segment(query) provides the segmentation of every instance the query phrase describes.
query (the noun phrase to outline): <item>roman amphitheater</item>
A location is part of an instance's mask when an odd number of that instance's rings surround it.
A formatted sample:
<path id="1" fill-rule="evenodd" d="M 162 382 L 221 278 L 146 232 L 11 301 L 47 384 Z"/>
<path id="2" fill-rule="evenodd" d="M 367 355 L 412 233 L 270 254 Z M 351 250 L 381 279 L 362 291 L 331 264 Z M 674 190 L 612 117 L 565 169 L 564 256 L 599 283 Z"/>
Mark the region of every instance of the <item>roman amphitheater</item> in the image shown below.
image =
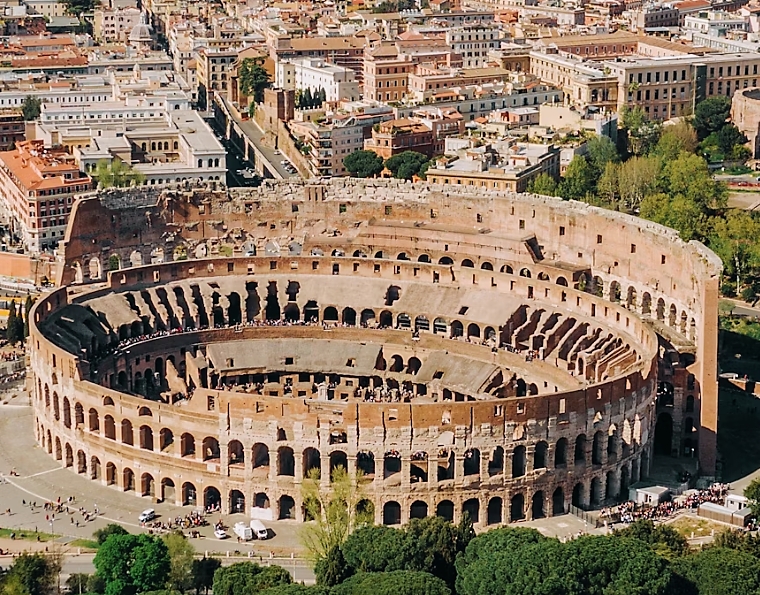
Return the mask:
<path id="1" fill-rule="evenodd" d="M 65 262 L 58 288 L 37 301 L 31 315 L 33 398 L 37 441 L 49 455 L 87 478 L 139 496 L 270 519 L 305 519 L 301 484 L 317 470 L 325 487 L 337 465 L 363 475 L 364 506 L 379 523 L 395 524 L 433 513 L 456 521 L 466 512 L 481 526 L 566 513 L 571 505 L 586 509 L 626 496 L 628 486 L 646 476 L 655 455 L 697 459 L 703 477 L 715 475 L 717 307 L 720 260 L 701 244 L 682 242 L 673 231 L 645 221 L 581 204 L 543 197 L 492 192 L 484 188 L 338 179 L 330 181 L 269 182 L 254 190 L 196 187 L 110 191 L 80 199 L 75 205 L 62 251 Z"/>

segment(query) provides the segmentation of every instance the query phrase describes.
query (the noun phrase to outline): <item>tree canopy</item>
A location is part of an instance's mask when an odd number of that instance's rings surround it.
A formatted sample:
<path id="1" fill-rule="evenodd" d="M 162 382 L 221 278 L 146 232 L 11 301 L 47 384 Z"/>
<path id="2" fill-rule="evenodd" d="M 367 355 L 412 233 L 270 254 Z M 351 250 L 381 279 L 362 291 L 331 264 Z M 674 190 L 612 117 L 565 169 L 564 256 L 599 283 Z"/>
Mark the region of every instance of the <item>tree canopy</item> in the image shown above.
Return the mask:
<path id="1" fill-rule="evenodd" d="M 348 155 L 343 159 L 343 163 L 349 173 L 354 177 L 367 178 L 376 176 L 381 173 L 384 167 L 382 158 L 374 152 L 366 150 L 359 150 Z"/>
<path id="2" fill-rule="evenodd" d="M 99 548 L 94 560 L 98 575 L 106 582 L 106 595 L 128 595 L 161 589 L 165 587 L 170 570 L 170 560 L 167 547 L 161 539 L 144 534 L 138 535 L 128 534 L 122 535 L 114 534 L 109 536 Z"/>
<path id="3" fill-rule="evenodd" d="M 23 101 L 21 109 L 22 111 L 22 116 L 25 121 L 30 121 L 38 119 L 41 113 L 41 101 L 38 97 L 32 96 L 26 96 Z"/>
<path id="4" fill-rule="evenodd" d="M 97 162 L 95 170 L 93 174 L 100 188 L 136 186 L 142 184 L 145 180 L 145 175 L 141 172 L 134 169 L 120 159 L 115 158 L 110 161 L 104 159 Z"/>
<path id="5" fill-rule="evenodd" d="M 214 574 L 213 585 L 213 595 L 248 595 L 281 585 L 287 585 L 292 582 L 291 575 L 284 568 L 277 566 L 262 567 L 255 563 L 246 561 L 219 568 Z"/>
<path id="6" fill-rule="evenodd" d="M 270 74 L 256 59 L 250 58 L 244 58 L 238 69 L 238 78 L 240 90 L 243 94 L 252 97 L 255 103 L 262 103 L 264 95 L 264 90 L 270 87 L 272 82 Z"/>
<path id="7" fill-rule="evenodd" d="M 692 124 L 698 136 L 699 140 L 704 140 L 711 134 L 720 130 L 724 127 L 730 114 L 731 104 L 731 98 L 722 95 L 718 95 L 706 99 L 697 104 L 694 113 Z"/>
<path id="8" fill-rule="evenodd" d="M 410 180 L 421 172 L 424 175 L 423 167 L 426 171 L 429 160 L 424 154 L 414 151 L 405 151 L 391 157 L 385 161 L 385 166 L 392 174 L 394 178 Z"/>
<path id="9" fill-rule="evenodd" d="M 442 580 L 426 572 L 397 570 L 388 572 L 374 573 L 360 573 L 355 575 L 339 585 L 331 589 L 330 595 L 451 595 L 451 591 Z"/>

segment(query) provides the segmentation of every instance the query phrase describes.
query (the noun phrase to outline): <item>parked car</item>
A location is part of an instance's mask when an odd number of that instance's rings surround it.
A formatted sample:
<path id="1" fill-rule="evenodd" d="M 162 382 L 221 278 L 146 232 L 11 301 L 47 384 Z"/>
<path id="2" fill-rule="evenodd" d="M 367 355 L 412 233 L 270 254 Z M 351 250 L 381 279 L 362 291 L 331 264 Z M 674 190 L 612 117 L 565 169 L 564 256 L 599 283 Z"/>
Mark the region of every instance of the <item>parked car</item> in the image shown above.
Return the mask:
<path id="1" fill-rule="evenodd" d="M 145 509 L 139 516 L 139 522 L 143 523 L 148 522 L 156 518 L 156 514 L 154 509 Z"/>

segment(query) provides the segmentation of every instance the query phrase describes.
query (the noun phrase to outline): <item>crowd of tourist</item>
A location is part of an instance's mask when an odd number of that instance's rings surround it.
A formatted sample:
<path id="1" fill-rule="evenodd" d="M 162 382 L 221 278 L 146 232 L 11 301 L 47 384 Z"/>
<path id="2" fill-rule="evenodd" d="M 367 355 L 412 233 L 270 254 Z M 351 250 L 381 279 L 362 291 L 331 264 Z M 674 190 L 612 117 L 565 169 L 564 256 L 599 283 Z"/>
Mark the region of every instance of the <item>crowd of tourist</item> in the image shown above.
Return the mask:
<path id="1" fill-rule="evenodd" d="M 153 531 L 170 532 L 176 530 L 188 530 L 192 533 L 198 528 L 209 525 L 205 515 L 197 511 L 193 511 L 183 516 L 178 516 L 173 519 L 161 520 L 155 520 L 151 522 L 143 523 L 143 526 Z"/>
<path id="2" fill-rule="evenodd" d="M 710 488 L 692 492 L 682 497 L 659 503 L 654 506 L 628 501 L 614 507 L 606 507 L 601 510 L 600 517 L 615 522 L 631 523 L 637 520 L 653 520 L 671 517 L 682 510 L 696 510 L 702 503 L 710 502 L 723 505 L 730 485 L 721 483 L 713 483 Z"/>
<path id="3" fill-rule="evenodd" d="M 26 375 L 26 370 L 25 369 L 11 373 L 0 375 L 0 385 L 5 385 L 14 383 L 25 379 Z"/>

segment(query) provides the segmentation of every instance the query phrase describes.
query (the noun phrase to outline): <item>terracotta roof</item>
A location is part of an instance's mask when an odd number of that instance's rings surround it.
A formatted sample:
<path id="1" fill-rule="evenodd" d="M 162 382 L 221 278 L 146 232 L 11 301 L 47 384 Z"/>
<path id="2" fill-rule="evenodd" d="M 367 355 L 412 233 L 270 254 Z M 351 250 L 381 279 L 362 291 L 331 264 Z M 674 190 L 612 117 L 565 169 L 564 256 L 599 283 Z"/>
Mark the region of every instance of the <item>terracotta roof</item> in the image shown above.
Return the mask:
<path id="1" fill-rule="evenodd" d="M 300 38 L 292 39 L 290 43 L 291 49 L 299 51 L 333 50 L 346 49 L 361 49 L 366 45 L 366 40 L 354 37 L 331 37 L 327 38 Z"/>

